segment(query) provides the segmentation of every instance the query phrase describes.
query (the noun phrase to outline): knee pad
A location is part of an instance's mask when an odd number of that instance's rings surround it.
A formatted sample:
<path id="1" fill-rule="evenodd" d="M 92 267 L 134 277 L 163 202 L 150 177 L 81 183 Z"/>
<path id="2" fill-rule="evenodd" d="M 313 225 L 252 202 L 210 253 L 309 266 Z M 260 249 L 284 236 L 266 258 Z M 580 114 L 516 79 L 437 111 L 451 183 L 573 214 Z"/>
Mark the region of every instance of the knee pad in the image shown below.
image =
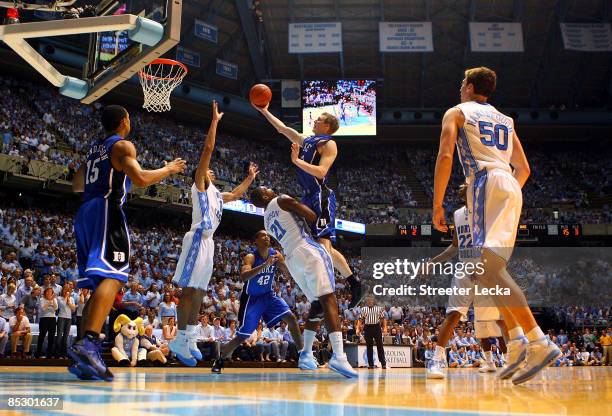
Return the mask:
<path id="1" fill-rule="evenodd" d="M 323 310 L 322 306 L 318 300 L 314 300 L 311 304 L 310 312 L 309 313 L 308 320 L 312 322 L 318 322 L 323 320 L 324 318 Z"/>

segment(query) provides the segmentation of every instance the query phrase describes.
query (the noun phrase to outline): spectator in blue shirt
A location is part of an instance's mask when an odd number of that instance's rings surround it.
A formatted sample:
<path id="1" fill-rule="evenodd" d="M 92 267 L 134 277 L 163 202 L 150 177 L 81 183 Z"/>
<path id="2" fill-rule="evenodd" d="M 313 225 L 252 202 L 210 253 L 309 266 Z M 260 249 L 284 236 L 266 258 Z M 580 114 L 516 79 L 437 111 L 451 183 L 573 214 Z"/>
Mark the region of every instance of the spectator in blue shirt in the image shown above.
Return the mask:
<path id="1" fill-rule="evenodd" d="M 122 301 L 122 308 L 130 319 L 135 319 L 138 315 L 139 311 L 143 306 L 144 300 L 142 295 L 138 291 L 138 283 L 132 281 L 129 291 L 124 294 Z"/>
<path id="2" fill-rule="evenodd" d="M 71 262 L 69 268 L 64 271 L 64 277 L 65 281 L 71 281 L 76 282 L 76 281 L 79 277 L 79 273 L 78 268 L 76 262 Z"/>
<path id="3" fill-rule="evenodd" d="M 8 321 L 1 316 L 0 317 L 0 358 L 4 358 L 4 352 L 6 348 L 7 343 L 9 339 L 9 328 Z"/>

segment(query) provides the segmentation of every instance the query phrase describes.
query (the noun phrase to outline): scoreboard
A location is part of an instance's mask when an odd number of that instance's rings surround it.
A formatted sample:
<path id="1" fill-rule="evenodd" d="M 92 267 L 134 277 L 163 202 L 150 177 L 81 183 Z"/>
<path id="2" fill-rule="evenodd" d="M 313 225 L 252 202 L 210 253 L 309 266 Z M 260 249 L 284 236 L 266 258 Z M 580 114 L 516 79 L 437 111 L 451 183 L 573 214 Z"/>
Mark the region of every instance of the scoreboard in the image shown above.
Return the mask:
<path id="1" fill-rule="evenodd" d="M 517 231 L 517 238 L 549 237 L 563 239 L 578 238 L 582 236 L 582 230 L 580 224 L 520 224 Z M 429 237 L 433 235 L 441 237 L 452 237 L 454 230 L 454 225 L 450 224 L 448 233 L 442 233 L 434 229 L 433 224 L 398 224 L 396 230 L 396 237 L 409 239 L 421 237 Z"/>

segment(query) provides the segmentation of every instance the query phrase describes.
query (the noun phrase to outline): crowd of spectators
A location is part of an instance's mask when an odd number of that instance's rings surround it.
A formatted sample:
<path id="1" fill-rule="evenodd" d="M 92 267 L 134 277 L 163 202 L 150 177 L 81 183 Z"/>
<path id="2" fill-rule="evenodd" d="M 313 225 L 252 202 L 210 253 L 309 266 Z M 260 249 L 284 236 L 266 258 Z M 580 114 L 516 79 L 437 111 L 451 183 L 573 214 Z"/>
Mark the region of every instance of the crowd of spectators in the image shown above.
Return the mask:
<path id="1" fill-rule="evenodd" d="M 35 357 L 65 357 L 71 325 L 80 321 L 84 304 L 90 295 L 89 291 L 76 289 L 74 283 L 78 276 L 71 214 L 34 209 L 5 208 L 0 211 L 0 245 L 3 253 L 0 265 L 0 354 L 16 354 L 18 343 L 22 342 L 25 353 L 29 351 L 32 334 L 27 328 L 36 322 L 39 331 L 36 348 L 31 351 Z M 182 291 L 171 282 L 180 250 L 182 230 L 175 227 L 141 227 L 131 226 L 132 256 L 130 261 L 131 271 L 127 284 L 116 298 L 109 322 L 122 313 L 134 318 L 141 317 L 145 325 L 159 331 L 162 346 L 176 335 L 176 306 L 180 301 Z M 200 323 L 196 328 L 198 344 L 206 358 L 216 358 L 222 345 L 235 335 L 242 283 L 238 277 L 241 258 L 250 246 L 247 240 L 225 235 L 215 237 L 215 269 L 201 311 Z M 444 318 L 444 309 L 435 307 L 386 305 L 383 334 L 389 343 L 413 346 L 414 359 L 417 364 L 424 363 L 430 355 L 438 327 Z M 603 328 L 612 321 L 612 308 L 574 308 L 556 309 L 559 320 L 567 328 L 575 328 L 570 342 L 563 342 L 571 352 L 586 349 L 590 354 L 590 365 L 611 361 L 597 358 L 607 346 Z M 259 327 L 234 354 L 235 360 L 290 361 L 297 359 L 297 349 L 285 325 L 281 323 L 275 328 Z M 481 352 L 475 337 L 471 313 L 469 320 L 457 329 L 449 347 L 453 357 L 458 357 L 457 366 L 468 367 L 477 366 Z M 362 342 L 363 338 L 359 307 L 347 309 L 350 298 L 343 279 L 337 275 L 337 293 L 342 321 L 342 330 L 346 342 Z M 290 277 L 280 274 L 274 286 L 275 292 L 287 302 L 303 326 L 311 305 Z M 314 349 L 321 362 L 329 359 L 329 345 L 325 328 L 319 327 Z M 592 344 L 584 343 L 573 335 L 585 333 L 584 328 L 590 328 L 597 338 Z M 362 263 L 357 256 L 349 256 L 350 265 L 359 272 Z M 504 354 L 495 347 L 497 364 L 503 365 Z M 112 340 L 111 325 L 107 326 L 107 337 Z M 11 351 L 5 351 L 10 337 Z"/>
<path id="2" fill-rule="evenodd" d="M 53 162 L 65 167 L 66 178 L 70 179 L 76 170 L 92 138 L 103 134 L 98 123 L 93 123 L 101 106 L 100 102 L 88 107 L 63 96 L 49 86 L 2 76 L 0 80 L 0 90 L 3 104 L 0 109 L 0 133 L 2 137 L 2 153 L 23 157 L 24 174 L 28 160 L 41 160 Z M 408 160 L 429 201 L 418 201 L 428 209 L 430 205 L 433 187 L 433 173 L 436 155 L 435 148 L 410 148 L 407 159 L 403 155 L 407 150 L 399 146 L 386 146 L 383 153 L 378 146 L 353 146 L 350 153 L 341 152 L 333 173 L 332 186 L 337 188 L 339 217 L 365 223 L 430 221 L 429 215 L 399 208 L 414 208 L 417 204 L 407 180 L 396 168 Z M 612 213 L 606 205 L 601 209 L 590 208 L 590 196 L 610 196 L 610 154 L 584 148 L 581 152 L 529 150 L 532 174 L 524 190 L 524 219 L 529 222 L 608 223 L 612 220 Z M 169 118 L 162 118 L 137 110 L 131 112 L 132 131 L 130 137 L 139 150 L 139 160 L 145 168 L 157 168 L 165 161 L 178 157 L 187 159 L 189 166 L 186 176 L 179 175 L 166 179 L 163 183 L 186 188 L 191 185 L 190 174 L 196 167 L 205 133 L 201 126 L 181 124 Z M 241 182 L 251 159 L 260 165 L 260 182 L 295 196 L 300 195 L 289 156 L 289 147 L 282 141 L 270 144 L 220 133 L 211 166 L 216 172 L 218 178 L 232 185 Z M 446 201 L 447 213 L 461 204 L 456 190 L 463 179 L 459 163 L 454 167 Z M 556 214 L 550 210 L 556 206 Z"/>

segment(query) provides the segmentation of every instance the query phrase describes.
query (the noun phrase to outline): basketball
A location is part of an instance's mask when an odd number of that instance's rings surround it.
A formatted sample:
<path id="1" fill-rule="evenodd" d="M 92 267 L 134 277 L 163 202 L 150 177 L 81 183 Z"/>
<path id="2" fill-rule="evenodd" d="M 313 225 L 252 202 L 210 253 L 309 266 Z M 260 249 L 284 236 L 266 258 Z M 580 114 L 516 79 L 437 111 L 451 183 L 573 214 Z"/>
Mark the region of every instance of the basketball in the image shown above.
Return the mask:
<path id="1" fill-rule="evenodd" d="M 250 102 L 254 105 L 258 107 L 264 107 L 270 103 L 272 96 L 272 91 L 267 85 L 263 84 L 255 84 L 251 89 L 249 95 Z"/>

